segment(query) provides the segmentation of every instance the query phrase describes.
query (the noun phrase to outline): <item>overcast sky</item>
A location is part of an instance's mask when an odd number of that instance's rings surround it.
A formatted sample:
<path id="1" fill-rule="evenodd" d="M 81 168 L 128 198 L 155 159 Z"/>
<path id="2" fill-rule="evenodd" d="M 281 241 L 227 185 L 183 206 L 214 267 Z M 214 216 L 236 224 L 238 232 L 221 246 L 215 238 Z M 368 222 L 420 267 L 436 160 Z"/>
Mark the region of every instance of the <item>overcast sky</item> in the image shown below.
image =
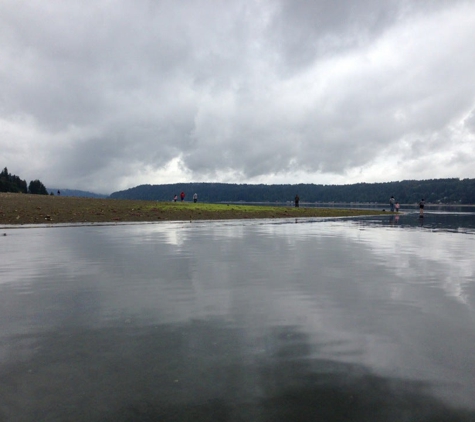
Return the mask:
<path id="1" fill-rule="evenodd" d="M 193 0 L 167 1 L 153 0 L 0 0 L 0 166 L 28 181 L 39 178 L 47 187 L 80 189 L 108 193 L 144 184 L 194 182 L 338 184 L 452 177 L 475 178 L 475 1 L 441 0 Z"/>

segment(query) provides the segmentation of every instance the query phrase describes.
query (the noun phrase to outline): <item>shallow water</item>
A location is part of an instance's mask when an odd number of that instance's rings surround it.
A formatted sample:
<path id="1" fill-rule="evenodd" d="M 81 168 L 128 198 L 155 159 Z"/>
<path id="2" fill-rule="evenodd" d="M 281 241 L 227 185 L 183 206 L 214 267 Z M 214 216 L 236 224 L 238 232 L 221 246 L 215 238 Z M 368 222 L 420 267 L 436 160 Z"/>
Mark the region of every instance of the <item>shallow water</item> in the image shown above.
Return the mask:
<path id="1" fill-rule="evenodd" d="M 396 421 L 475 421 L 475 259 L 475 215 L 432 212 L 420 219 L 417 214 L 349 219 L 266 220 L 14 229 L 2 229 L 0 276 L 0 421 Z"/>

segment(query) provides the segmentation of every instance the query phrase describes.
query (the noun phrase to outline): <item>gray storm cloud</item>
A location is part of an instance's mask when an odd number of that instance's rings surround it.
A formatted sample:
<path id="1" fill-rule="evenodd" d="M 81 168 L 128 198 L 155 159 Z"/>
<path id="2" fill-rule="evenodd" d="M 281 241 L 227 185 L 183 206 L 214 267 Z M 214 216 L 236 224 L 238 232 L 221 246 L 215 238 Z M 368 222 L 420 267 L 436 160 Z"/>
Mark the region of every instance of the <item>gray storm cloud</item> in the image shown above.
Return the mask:
<path id="1" fill-rule="evenodd" d="M 38 3 L 18 0 L 4 0 L 0 5 L 0 146 L 4 163 L 10 171 L 28 179 L 39 178 L 47 185 L 109 192 L 143 183 L 171 183 L 181 181 L 285 182 L 344 183 L 447 177 L 475 177 L 471 164 L 475 156 L 474 137 L 475 75 L 475 3 L 464 1 L 294 1 L 230 1 L 226 2 L 102 1 Z"/>

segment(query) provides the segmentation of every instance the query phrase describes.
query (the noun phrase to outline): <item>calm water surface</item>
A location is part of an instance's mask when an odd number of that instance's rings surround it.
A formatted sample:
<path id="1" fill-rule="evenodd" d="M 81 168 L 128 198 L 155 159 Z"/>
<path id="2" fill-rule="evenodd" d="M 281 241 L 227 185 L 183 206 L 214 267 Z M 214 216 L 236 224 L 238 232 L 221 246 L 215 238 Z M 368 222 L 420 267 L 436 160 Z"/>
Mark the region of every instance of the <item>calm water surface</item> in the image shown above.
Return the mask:
<path id="1" fill-rule="evenodd" d="M 475 214 L 434 211 L 420 220 L 416 214 L 341 220 L 240 221 L 42 228 L 2 228 L 0 240 L 0 421 L 463 421 L 475 421 Z"/>

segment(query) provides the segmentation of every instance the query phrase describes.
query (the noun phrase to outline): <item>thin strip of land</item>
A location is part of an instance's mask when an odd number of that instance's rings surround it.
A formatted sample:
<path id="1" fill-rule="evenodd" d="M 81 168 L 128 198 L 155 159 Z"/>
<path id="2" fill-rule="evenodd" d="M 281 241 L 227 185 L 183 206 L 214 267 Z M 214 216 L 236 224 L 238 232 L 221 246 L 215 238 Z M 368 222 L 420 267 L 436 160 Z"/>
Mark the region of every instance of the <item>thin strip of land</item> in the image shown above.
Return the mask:
<path id="1" fill-rule="evenodd" d="M 5 225 L 87 223 L 138 222 L 205 220 L 247 219 L 268 218 L 339 217 L 384 214 L 380 211 L 356 209 L 290 207 L 220 204 L 181 202 L 162 202 L 138 200 L 108 199 L 85 198 L 11 193 L 0 193 L 0 224 Z"/>

